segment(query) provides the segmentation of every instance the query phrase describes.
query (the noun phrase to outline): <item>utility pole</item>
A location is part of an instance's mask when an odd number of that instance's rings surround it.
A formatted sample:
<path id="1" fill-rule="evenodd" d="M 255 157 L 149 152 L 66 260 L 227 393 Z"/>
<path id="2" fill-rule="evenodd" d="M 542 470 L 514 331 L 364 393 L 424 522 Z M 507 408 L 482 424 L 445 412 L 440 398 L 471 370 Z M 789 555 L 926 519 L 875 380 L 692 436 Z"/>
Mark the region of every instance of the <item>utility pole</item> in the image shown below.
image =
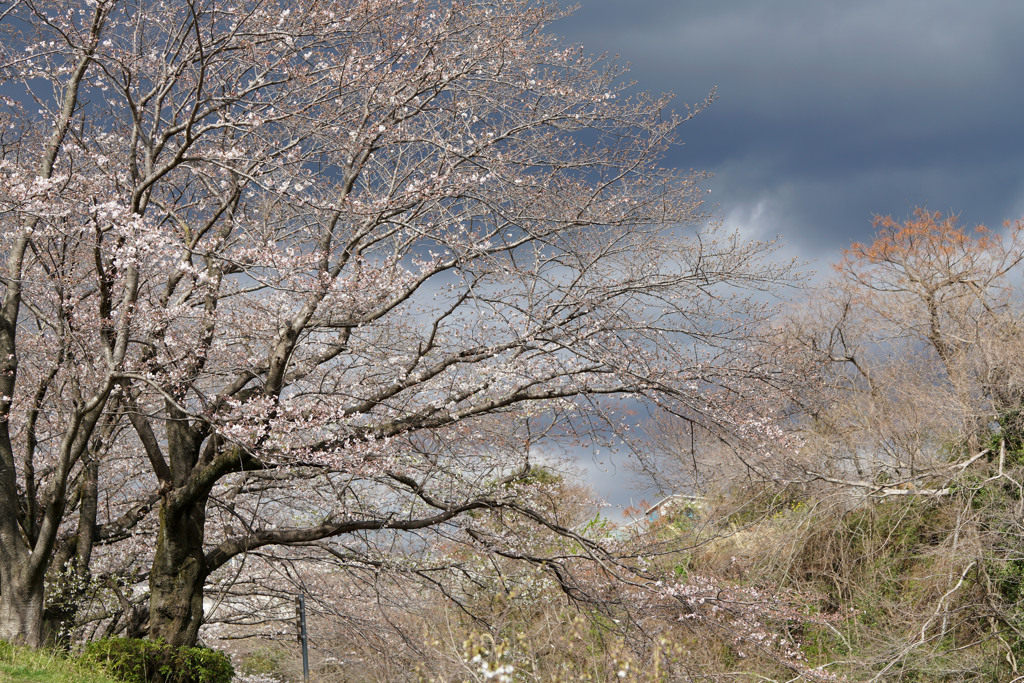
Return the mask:
<path id="1" fill-rule="evenodd" d="M 304 596 L 300 593 L 298 597 L 299 635 L 302 648 L 303 678 L 304 683 L 309 683 L 308 648 L 308 642 L 305 605 Z"/>

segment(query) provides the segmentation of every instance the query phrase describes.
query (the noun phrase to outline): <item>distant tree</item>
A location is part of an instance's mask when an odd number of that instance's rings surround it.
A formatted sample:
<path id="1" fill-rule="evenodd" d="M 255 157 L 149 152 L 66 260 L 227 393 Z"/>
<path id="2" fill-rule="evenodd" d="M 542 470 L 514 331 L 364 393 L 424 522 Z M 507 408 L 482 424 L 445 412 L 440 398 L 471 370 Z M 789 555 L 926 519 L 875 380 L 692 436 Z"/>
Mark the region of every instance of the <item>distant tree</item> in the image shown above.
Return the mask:
<path id="1" fill-rule="evenodd" d="M 970 231 L 958 225 L 957 217 L 919 209 L 904 222 L 881 216 L 875 222 L 879 232 L 870 244 L 854 243 L 835 267 L 839 278 L 824 287 L 813 308 L 795 328 L 803 344 L 824 364 L 827 391 L 814 414 L 818 425 L 812 432 L 835 455 L 846 453 L 839 470 L 869 478 L 874 483 L 911 483 L 933 475 L 960 454 L 973 455 L 985 445 L 994 424 L 1020 412 L 1024 389 L 1024 364 L 1020 364 L 1022 310 L 1019 277 L 1024 259 L 1024 223 L 1007 224 L 1001 232 L 979 226 Z"/>
<path id="2" fill-rule="evenodd" d="M 542 30 L 563 13 L 548 5 L 516 0 L 208 1 L 26 0 L 3 9 L 1 51 L 0 217 L 6 266 L 0 330 L 0 638 L 40 642 L 45 576 L 61 543 L 119 539 L 155 505 L 159 524 L 150 546 L 148 635 L 176 645 L 194 643 L 203 618 L 204 583 L 232 558 L 263 547 L 341 537 L 353 562 L 409 547 L 394 535 L 438 530 L 456 538 L 474 510 L 494 509 L 568 535 L 505 484 L 527 475 L 535 430 L 570 423 L 582 434 L 603 395 L 655 400 L 695 419 L 718 420 L 728 401 L 709 401 L 708 387 L 756 387 L 767 372 L 750 358 L 749 342 L 767 310 L 750 295 L 788 281 L 790 267 L 765 260 L 773 246 L 691 225 L 703 219 L 696 175 L 661 166 L 682 118 L 665 110 L 667 99 L 625 92 L 621 68 L 561 44 Z M 736 410 L 727 419 L 755 430 L 761 423 Z M 84 520 L 75 536 L 70 512 Z"/>
<path id="3" fill-rule="evenodd" d="M 834 582 L 837 594 L 855 602 L 866 596 L 880 597 L 879 584 L 910 587 L 932 597 L 910 601 L 898 592 L 884 598 L 872 625 L 885 624 L 870 648 L 850 659 L 875 678 L 921 676 L 1014 678 L 1020 676 L 1020 577 L 1024 547 L 1021 507 L 1024 482 L 1021 411 L 1024 406 L 1024 301 L 1021 276 L 1024 271 L 1024 222 L 1005 223 L 1000 229 L 961 226 L 958 216 L 918 209 L 908 218 L 877 217 L 873 241 L 853 244 L 835 267 L 836 274 L 788 324 L 796 343 L 819 368 L 819 388 L 799 397 L 804 413 L 799 478 L 817 500 L 840 501 L 835 525 L 820 528 L 811 544 L 817 569 Z M 902 553 L 914 559 L 896 570 L 885 558 Z"/>

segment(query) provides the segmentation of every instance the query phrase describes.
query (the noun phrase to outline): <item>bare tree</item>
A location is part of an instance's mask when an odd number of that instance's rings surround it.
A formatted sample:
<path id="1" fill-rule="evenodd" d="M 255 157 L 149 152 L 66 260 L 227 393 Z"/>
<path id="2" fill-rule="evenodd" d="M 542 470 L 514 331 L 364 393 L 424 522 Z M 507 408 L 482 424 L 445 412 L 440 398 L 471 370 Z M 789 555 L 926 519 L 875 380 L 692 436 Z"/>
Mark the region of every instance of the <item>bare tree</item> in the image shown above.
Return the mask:
<path id="1" fill-rule="evenodd" d="M 893 535 L 913 528 L 915 516 L 927 533 L 914 549 L 915 556 L 925 558 L 934 596 L 893 620 L 906 620 L 864 655 L 861 666 L 881 681 L 905 668 L 921 673 L 936 667 L 960 666 L 955 675 L 966 677 L 977 668 L 1019 677 L 1019 569 L 1024 546 L 1020 520 L 1024 477 L 1021 432 L 1024 367 L 1021 363 L 1021 272 L 1024 223 L 1008 223 L 999 230 L 961 228 L 956 217 L 919 209 L 903 221 L 879 217 L 874 242 L 853 245 L 836 267 L 837 277 L 791 325 L 800 343 L 821 365 L 821 391 L 805 396 L 803 479 L 820 483 L 865 506 L 860 519 L 888 519 Z M 824 571 L 835 577 L 836 586 L 855 586 L 859 560 L 847 561 L 843 522 L 825 529 Z M 884 535 L 871 552 L 884 555 L 897 544 Z M 896 576 L 906 582 L 910 571 Z"/>
<path id="2" fill-rule="evenodd" d="M 816 426 L 810 433 L 835 455 L 832 474 L 870 480 L 870 485 L 887 484 L 913 489 L 929 478 L 963 471 L 965 462 L 987 446 L 992 435 L 1017 442 L 1015 416 L 1021 408 L 1020 323 L 1020 293 L 1017 278 L 1022 262 L 1022 224 L 1007 225 L 1002 232 L 979 227 L 970 232 L 958 226 L 956 217 L 920 210 L 903 222 L 878 217 L 879 232 L 871 245 L 854 244 L 836 267 L 839 276 L 817 300 L 816 307 L 795 326 L 803 345 L 824 364 L 825 395 L 814 410 Z"/>
<path id="3" fill-rule="evenodd" d="M 234 557 L 267 546 L 346 537 L 353 552 L 366 552 L 376 536 L 451 527 L 472 510 L 501 509 L 563 534 L 570 531 L 536 513 L 505 484 L 528 474 L 531 437 L 539 424 L 580 424 L 602 396 L 627 395 L 661 401 L 699 419 L 726 404 L 707 401 L 707 387 L 755 386 L 765 375 L 744 344 L 764 313 L 750 293 L 771 290 L 789 277 L 789 268 L 765 260 L 772 247 L 692 224 L 702 219 L 697 174 L 662 168 L 661 161 L 684 117 L 666 111 L 668 98 L 626 93 L 621 68 L 556 41 L 543 28 L 562 14 L 552 6 L 523 1 L 189 2 L 31 0 L 3 18 L 4 117 L 24 123 L 2 149 L 0 205 L 7 264 L 1 338 L 0 411 L 0 637 L 39 642 L 44 577 L 68 511 L 85 507 L 67 496 L 93 461 L 87 454 L 108 420 L 124 458 L 99 462 L 98 487 L 132 469 L 135 487 L 114 517 L 86 525 L 115 537 L 154 504 L 160 514 L 149 575 L 149 634 L 175 644 L 194 642 L 202 620 L 204 583 Z"/>

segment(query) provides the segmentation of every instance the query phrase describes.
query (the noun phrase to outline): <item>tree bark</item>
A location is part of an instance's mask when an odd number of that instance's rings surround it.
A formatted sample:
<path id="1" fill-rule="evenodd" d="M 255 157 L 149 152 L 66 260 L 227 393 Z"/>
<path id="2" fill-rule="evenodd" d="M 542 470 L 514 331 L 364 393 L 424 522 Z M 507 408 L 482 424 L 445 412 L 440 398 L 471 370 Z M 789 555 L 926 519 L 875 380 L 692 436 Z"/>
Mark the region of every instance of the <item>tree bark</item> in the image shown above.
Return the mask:
<path id="1" fill-rule="evenodd" d="M 203 548 L 206 496 L 200 500 L 179 508 L 165 498 L 160 507 L 160 526 L 153 566 L 150 575 L 150 615 L 149 638 L 162 639 L 172 646 L 194 646 L 203 617 L 203 587 L 208 574 Z"/>
<path id="2" fill-rule="evenodd" d="M 12 566 L 4 566 L 0 578 L 0 640 L 32 647 L 42 646 L 43 626 L 44 579 L 42 573 L 32 572 L 27 562 Z"/>

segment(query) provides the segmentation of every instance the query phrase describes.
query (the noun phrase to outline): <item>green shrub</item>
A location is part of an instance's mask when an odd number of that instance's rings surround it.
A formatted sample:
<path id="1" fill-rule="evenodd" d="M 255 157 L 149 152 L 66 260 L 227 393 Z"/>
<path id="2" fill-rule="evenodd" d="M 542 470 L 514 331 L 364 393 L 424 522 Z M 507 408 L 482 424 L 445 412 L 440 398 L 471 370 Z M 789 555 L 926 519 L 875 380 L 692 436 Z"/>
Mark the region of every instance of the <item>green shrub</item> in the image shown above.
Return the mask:
<path id="1" fill-rule="evenodd" d="M 234 673 L 229 658 L 221 652 L 204 648 L 192 647 L 175 648 L 161 641 L 121 638 L 110 638 L 88 643 L 82 655 L 83 660 L 101 664 L 112 674 L 129 683 L 146 683 L 161 674 L 165 683 L 230 683 Z"/>

